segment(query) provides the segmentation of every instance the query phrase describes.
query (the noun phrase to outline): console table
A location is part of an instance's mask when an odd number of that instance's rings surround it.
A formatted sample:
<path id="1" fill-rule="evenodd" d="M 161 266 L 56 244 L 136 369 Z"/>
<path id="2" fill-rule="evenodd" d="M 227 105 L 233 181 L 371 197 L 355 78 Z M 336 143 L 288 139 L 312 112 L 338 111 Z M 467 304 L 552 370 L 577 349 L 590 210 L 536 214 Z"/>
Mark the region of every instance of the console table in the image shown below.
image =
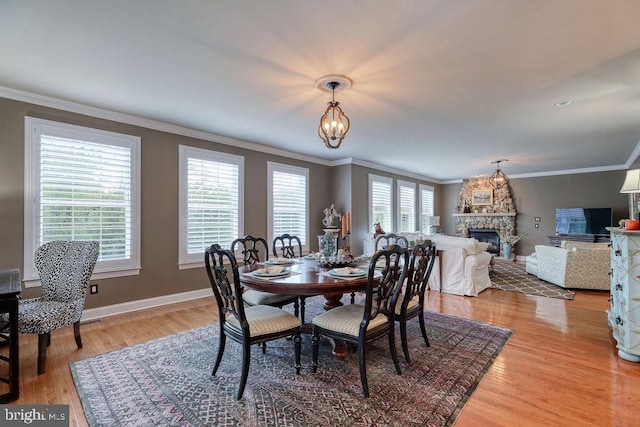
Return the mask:
<path id="1" fill-rule="evenodd" d="M 607 312 L 609 325 L 612 329 L 613 336 L 617 342 L 618 354 L 624 360 L 635 362 L 640 362 L 640 237 L 640 231 L 631 231 L 615 228 L 607 228 L 611 233 L 611 291 L 610 308 Z"/>
<path id="2" fill-rule="evenodd" d="M 4 403 L 16 400 L 19 396 L 19 348 L 18 344 L 19 340 L 18 327 L 18 295 L 21 291 L 20 273 L 18 269 L 0 271 L 0 313 L 8 313 L 9 321 L 0 331 L 0 345 L 9 347 L 8 356 L 0 355 L 0 362 L 5 362 L 9 365 L 7 378 L 0 376 L 0 403 Z M 6 388 L 5 384 L 8 384 L 8 391 L 4 392 Z"/>
<path id="3" fill-rule="evenodd" d="M 549 245 L 552 246 L 560 247 L 561 241 L 573 241 L 593 243 L 607 243 L 611 240 L 608 236 L 596 235 L 548 235 Z"/>

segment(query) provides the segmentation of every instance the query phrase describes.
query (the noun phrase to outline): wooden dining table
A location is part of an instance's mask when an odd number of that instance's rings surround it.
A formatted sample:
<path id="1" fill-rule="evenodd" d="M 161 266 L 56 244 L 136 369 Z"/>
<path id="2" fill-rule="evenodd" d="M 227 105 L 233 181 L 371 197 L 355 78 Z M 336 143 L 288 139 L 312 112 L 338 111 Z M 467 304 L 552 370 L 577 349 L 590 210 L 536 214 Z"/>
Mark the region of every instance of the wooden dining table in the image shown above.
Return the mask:
<path id="1" fill-rule="evenodd" d="M 261 291 L 280 294 L 310 296 L 323 295 L 325 299 L 323 309 L 328 310 L 342 305 L 341 299 L 344 294 L 359 291 L 366 288 L 367 280 L 367 274 L 360 277 L 336 277 L 323 274 L 331 270 L 331 267 L 323 267 L 317 260 L 301 259 L 295 259 L 293 264 L 287 266 L 292 273 L 282 277 L 257 277 L 251 274 L 255 270 L 265 267 L 264 263 L 243 266 L 239 268 L 240 278 L 241 283 L 250 288 Z M 356 266 L 366 271 L 369 265 L 365 263 Z"/>
<path id="2" fill-rule="evenodd" d="M 252 272 L 265 266 L 264 263 L 244 266 L 239 268 L 240 280 L 244 286 L 260 291 L 289 295 L 313 296 L 320 295 L 324 296 L 325 300 L 322 308 L 329 310 L 342 305 L 341 299 L 345 293 L 350 293 L 366 289 L 368 274 L 358 277 L 334 277 L 327 274 L 331 267 L 324 267 L 317 260 L 297 259 L 289 266 L 291 273 L 281 277 L 255 277 Z M 343 342 L 332 340 L 333 354 L 338 359 L 345 359 L 347 352 L 347 345 Z M 311 332 L 311 325 L 303 325 L 303 332 Z M 368 270 L 368 264 L 356 265 L 366 271 Z"/>

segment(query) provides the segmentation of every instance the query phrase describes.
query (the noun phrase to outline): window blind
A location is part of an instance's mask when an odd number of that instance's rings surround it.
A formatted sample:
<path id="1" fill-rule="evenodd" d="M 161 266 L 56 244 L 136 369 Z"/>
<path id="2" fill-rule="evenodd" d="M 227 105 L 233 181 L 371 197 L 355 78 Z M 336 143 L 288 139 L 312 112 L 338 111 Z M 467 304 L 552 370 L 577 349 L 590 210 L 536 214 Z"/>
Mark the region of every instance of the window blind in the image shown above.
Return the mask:
<path id="1" fill-rule="evenodd" d="M 399 189 L 398 193 L 399 201 L 399 232 L 410 232 L 415 231 L 415 208 L 416 204 L 415 199 L 415 185 L 413 184 L 409 185 L 399 184 Z"/>
<path id="2" fill-rule="evenodd" d="M 303 246 L 307 245 L 307 175 L 274 170 L 272 172 L 272 231 L 274 237 L 287 233 L 299 237 Z"/>
<path id="3" fill-rule="evenodd" d="M 420 201 L 420 209 L 421 231 L 428 234 L 429 230 L 428 217 L 434 215 L 434 192 L 432 186 L 427 188 L 421 188 Z"/>
<path id="4" fill-rule="evenodd" d="M 392 194 L 391 184 L 392 183 L 373 179 L 371 181 L 371 204 L 373 223 L 379 223 L 384 230 L 388 232 L 392 230 L 391 226 Z"/>
<path id="5" fill-rule="evenodd" d="M 42 134 L 40 139 L 39 164 L 39 189 L 40 213 L 39 236 L 40 244 L 55 240 L 97 240 L 101 243 L 99 261 L 126 259 L 131 258 L 132 230 L 132 157 L 131 148 L 78 140 Z"/>
<path id="6" fill-rule="evenodd" d="M 231 244 L 239 235 L 239 195 L 240 177 L 239 164 L 214 161 L 196 157 L 189 157 L 187 161 L 187 188 L 186 239 L 187 253 L 202 255 L 205 249 L 215 242 L 224 248 L 229 248 Z"/>

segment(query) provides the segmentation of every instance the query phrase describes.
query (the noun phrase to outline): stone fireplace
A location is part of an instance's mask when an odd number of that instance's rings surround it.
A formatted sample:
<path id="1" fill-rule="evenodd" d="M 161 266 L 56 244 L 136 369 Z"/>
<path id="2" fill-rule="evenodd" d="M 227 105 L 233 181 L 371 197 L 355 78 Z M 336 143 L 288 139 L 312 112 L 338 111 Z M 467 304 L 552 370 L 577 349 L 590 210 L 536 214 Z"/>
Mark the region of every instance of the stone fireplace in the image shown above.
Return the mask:
<path id="1" fill-rule="evenodd" d="M 501 254 L 501 247 L 499 237 L 506 235 L 516 235 L 516 211 L 508 184 L 497 191 L 490 186 L 487 176 L 463 180 L 457 204 L 457 213 L 454 214 L 456 234 L 468 237 L 474 237 L 480 241 L 488 242 L 496 246 L 495 251 L 490 253 Z"/>

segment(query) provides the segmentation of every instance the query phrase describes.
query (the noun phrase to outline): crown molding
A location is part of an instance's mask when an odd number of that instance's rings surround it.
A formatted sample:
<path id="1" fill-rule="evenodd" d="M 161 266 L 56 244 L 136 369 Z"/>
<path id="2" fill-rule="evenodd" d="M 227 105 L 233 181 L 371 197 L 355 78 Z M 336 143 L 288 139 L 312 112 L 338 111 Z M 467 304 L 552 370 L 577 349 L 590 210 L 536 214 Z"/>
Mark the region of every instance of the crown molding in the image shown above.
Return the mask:
<path id="1" fill-rule="evenodd" d="M 442 184 L 443 182 L 434 178 L 422 175 L 412 173 L 367 161 L 354 158 L 345 158 L 330 162 L 330 166 L 338 166 L 342 165 L 351 164 L 365 167 L 373 169 L 384 172 L 390 173 L 431 183 Z"/>
<path id="2" fill-rule="evenodd" d="M 0 97 L 38 105 L 93 117 L 146 128 L 169 133 L 203 140 L 255 151 L 300 160 L 327 166 L 331 165 L 331 160 L 301 154 L 256 143 L 203 131 L 193 129 L 156 120 L 124 113 L 117 112 L 73 102 L 1 86 L 0 87 Z"/>

